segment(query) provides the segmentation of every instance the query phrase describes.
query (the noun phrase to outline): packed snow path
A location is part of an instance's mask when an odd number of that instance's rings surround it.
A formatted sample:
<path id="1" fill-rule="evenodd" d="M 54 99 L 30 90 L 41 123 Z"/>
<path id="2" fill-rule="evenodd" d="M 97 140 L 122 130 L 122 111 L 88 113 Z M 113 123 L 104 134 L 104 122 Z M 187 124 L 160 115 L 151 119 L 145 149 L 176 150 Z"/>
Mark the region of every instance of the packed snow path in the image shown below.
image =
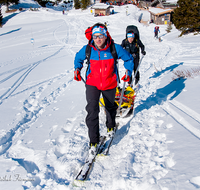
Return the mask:
<path id="1" fill-rule="evenodd" d="M 126 8 L 122 7 L 116 7 L 116 14 L 106 17 L 93 17 L 89 11 L 71 11 L 65 15 L 55 12 L 40 11 L 35 13 L 25 12 L 19 14 L 7 23 L 0 35 L 1 62 L 0 81 L 0 106 L 1 112 L 0 161 L 2 165 L 1 180 L 1 187 L 5 189 L 108 189 L 116 190 L 120 189 L 181 189 L 197 189 L 199 176 L 197 169 L 186 175 L 187 169 L 185 165 L 182 171 L 172 169 L 177 166 L 174 153 L 169 151 L 169 147 L 175 143 L 167 136 L 175 126 L 179 127 L 184 139 L 190 138 L 190 142 L 199 144 L 200 134 L 200 119 L 198 110 L 190 107 L 188 103 L 175 98 L 185 89 L 185 79 L 172 81 L 172 70 L 188 64 L 187 60 L 192 60 L 193 65 L 198 65 L 198 57 L 200 49 L 197 41 L 190 44 L 192 52 L 188 50 L 188 43 L 177 40 L 166 40 L 165 26 L 161 27 L 161 35 L 163 42 L 159 42 L 153 38 L 153 29 L 155 25 L 145 26 L 137 22 L 141 12 L 133 6 L 129 6 L 129 13 L 126 17 Z M 84 83 L 73 81 L 73 62 L 75 54 L 87 41 L 84 35 L 85 29 L 97 22 L 108 22 L 108 29 L 115 42 L 120 44 L 125 36 L 125 30 L 127 25 L 133 24 L 138 26 L 142 41 L 145 45 L 147 54 L 143 60 L 140 70 L 141 79 L 140 83 L 141 87 L 136 99 L 134 116 L 126 119 L 117 119 L 120 124 L 108 157 L 97 157 L 88 181 L 84 183 L 84 187 L 76 187 L 72 185 L 73 179 L 84 160 L 88 147 L 87 127 L 85 123 L 85 90 Z M 101 133 L 106 133 L 104 112 L 100 112 L 100 125 Z M 120 77 L 125 73 L 123 62 L 119 61 Z M 194 162 L 198 166 L 200 154 L 197 150 Z M 183 142 L 179 139 L 176 143 L 178 147 Z M 2 178 L 11 178 L 9 184 Z M 85 66 L 81 72 L 84 77 Z M 185 52 L 189 53 L 184 59 Z M 31 37 L 35 41 L 30 41 Z M 11 56 L 8 52 L 12 52 Z"/>

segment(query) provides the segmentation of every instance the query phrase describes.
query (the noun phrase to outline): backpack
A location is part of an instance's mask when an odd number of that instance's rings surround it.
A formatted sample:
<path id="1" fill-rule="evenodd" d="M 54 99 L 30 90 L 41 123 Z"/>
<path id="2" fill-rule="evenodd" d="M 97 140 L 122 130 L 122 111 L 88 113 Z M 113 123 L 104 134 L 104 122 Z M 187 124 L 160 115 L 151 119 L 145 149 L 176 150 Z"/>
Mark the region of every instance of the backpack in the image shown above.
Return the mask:
<path id="1" fill-rule="evenodd" d="M 128 27 L 127 25 L 126 32 L 126 39 L 127 37 L 127 33 L 132 32 L 135 34 L 135 38 L 138 39 L 140 39 L 138 27 L 137 29 L 137 26 L 133 25 L 129 25 Z"/>
<path id="2" fill-rule="evenodd" d="M 159 30 L 159 26 L 156 26 L 155 29 L 157 32 Z"/>

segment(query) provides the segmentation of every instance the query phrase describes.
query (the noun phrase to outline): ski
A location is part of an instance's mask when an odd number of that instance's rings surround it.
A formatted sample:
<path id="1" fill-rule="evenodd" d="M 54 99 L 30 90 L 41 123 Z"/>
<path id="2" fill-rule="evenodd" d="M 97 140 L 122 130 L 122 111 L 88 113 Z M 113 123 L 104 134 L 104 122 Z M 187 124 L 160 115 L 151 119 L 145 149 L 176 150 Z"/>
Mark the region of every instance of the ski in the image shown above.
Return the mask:
<path id="1" fill-rule="evenodd" d="M 89 154 L 87 157 L 84 164 L 83 165 L 80 170 L 76 177 L 75 177 L 73 185 L 79 186 L 81 183 L 82 182 L 86 181 L 88 177 L 94 162 L 97 155 L 108 155 L 109 150 L 111 146 L 113 140 L 116 132 L 119 125 L 119 123 L 117 123 L 115 128 L 114 129 L 114 133 L 112 137 L 107 136 L 109 135 L 101 136 L 100 141 L 100 142 L 97 148 L 97 152 L 95 156 L 94 154 L 94 157 L 89 159 Z"/>
<path id="2" fill-rule="evenodd" d="M 104 155 L 104 156 L 108 155 L 109 150 L 112 144 L 112 142 L 114 138 L 114 137 L 119 125 L 119 123 L 117 123 L 115 128 L 114 129 L 114 133 L 110 138 L 108 135 L 104 137 L 105 139 L 103 144 L 104 145 L 100 147 L 99 155 L 100 153 L 100 155 Z"/>
<path id="3" fill-rule="evenodd" d="M 84 164 L 75 178 L 74 183 L 75 185 L 76 183 L 77 182 L 81 182 L 82 180 L 82 182 L 86 180 L 89 174 L 91 169 L 96 157 L 99 153 L 99 150 L 100 152 L 102 146 L 103 146 L 105 140 L 105 136 L 102 136 L 100 139 L 100 143 L 99 143 L 97 148 L 97 152 L 94 156 L 93 158 L 89 158 L 89 154 L 87 157 Z"/>

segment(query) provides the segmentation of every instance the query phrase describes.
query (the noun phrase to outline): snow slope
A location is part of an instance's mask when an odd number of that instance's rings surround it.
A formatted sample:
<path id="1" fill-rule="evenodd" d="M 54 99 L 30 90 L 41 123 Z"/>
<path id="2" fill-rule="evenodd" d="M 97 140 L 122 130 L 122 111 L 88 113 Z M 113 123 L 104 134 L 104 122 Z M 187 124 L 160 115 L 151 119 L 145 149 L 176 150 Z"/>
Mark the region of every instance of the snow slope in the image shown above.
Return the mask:
<path id="1" fill-rule="evenodd" d="M 91 14 L 89 9 L 84 11 L 71 9 L 64 15 L 59 11 L 40 9 L 36 11 L 26 11 L 18 13 L 8 20 L 0 31 L 0 137 L 0 189 L 14 190 L 30 189 L 34 190 L 43 189 L 53 190 L 70 189 L 78 189 L 147 190 L 194 190 L 200 188 L 200 156 L 199 143 L 200 137 L 199 76 L 177 80 L 172 80 L 174 70 L 184 70 L 199 69 L 200 54 L 199 35 L 190 35 L 178 38 L 179 33 L 174 27 L 171 33 L 167 34 L 165 30 L 167 26 L 160 26 L 162 42 L 158 42 L 153 37 L 154 24 L 147 26 L 137 23 L 141 13 L 135 6 L 129 5 L 128 16 L 126 16 L 126 6 L 115 7 L 116 14 L 103 17 L 95 17 Z M 143 60 L 140 70 L 141 78 L 140 83 L 141 87 L 136 98 L 134 117 L 119 119 L 120 125 L 113 144 L 107 157 L 98 157 L 93 168 L 88 181 L 84 183 L 84 187 L 74 187 L 72 183 L 75 175 L 83 162 L 89 141 L 85 121 L 86 111 L 85 90 L 84 83 L 73 81 L 73 61 L 76 53 L 87 41 L 84 35 L 85 28 L 98 22 L 108 22 L 108 29 L 115 42 L 120 44 L 125 36 L 126 25 L 133 24 L 138 26 L 142 42 L 145 44 L 147 54 Z M 101 133 L 106 133 L 104 112 L 100 112 L 100 125 Z M 123 62 L 119 61 L 120 77 L 124 74 Z M 85 66 L 81 72 L 84 77 Z M 9 15 L 4 12 L 4 18 Z"/>

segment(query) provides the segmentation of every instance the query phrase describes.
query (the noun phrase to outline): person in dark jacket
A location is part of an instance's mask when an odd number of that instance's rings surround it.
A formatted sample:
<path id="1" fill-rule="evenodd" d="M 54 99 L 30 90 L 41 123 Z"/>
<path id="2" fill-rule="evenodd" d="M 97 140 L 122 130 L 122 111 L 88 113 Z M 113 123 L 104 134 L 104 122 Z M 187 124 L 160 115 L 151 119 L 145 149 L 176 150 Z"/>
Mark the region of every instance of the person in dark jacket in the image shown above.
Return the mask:
<path id="1" fill-rule="evenodd" d="M 87 114 L 86 119 L 86 123 L 88 130 L 90 141 L 90 151 L 92 154 L 95 153 L 97 144 L 99 143 L 99 108 L 99 103 L 100 95 L 102 94 L 104 100 L 106 113 L 106 123 L 108 134 L 112 136 L 114 129 L 116 125 L 115 120 L 116 115 L 116 111 L 118 107 L 115 101 L 115 96 L 118 79 L 117 71 L 117 67 L 114 59 L 111 53 L 110 47 L 111 45 L 112 39 L 109 34 L 105 25 L 98 23 L 92 27 L 92 38 L 88 43 L 91 47 L 91 53 L 87 71 L 86 74 L 86 96 L 87 104 L 86 108 Z M 127 71 L 127 75 L 122 76 L 122 80 L 128 82 L 132 74 L 132 71 L 134 67 L 133 57 L 125 50 L 119 45 L 114 43 L 118 58 L 124 60 L 124 66 Z M 80 72 L 83 66 L 84 61 L 86 58 L 86 45 L 76 54 L 74 64 L 75 71 L 74 72 L 74 79 L 80 82 L 81 78 Z"/>
<path id="2" fill-rule="evenodd" d="M 139 62 L 140 58 L 139 54 L 140 54 L 139 48 L 141 48 L 141 52 L 144 56 L 146 54 L 145 50 L 145 46 L 143 44 L 140 39 L 135 38 L 135 33 L 134 35 L 133 31 L 129 31 L 131 32 L 127 33 L 127 38 L 123 40 L 121 46 L 126 50 L 133 56 L 134 60 L 134 73 L 136 72 Z M 137 84 L 140 78 L 139 70 L 136 75 L 135 81 L 135 85 Z M 130 85 L 132 82 L 132 76 L 131 76 L 129 81 L 128 84 Z"/>
<path id="3" fill-rule="evenodd" d="M 158 31 L 160 34 L 159 26 L 156 26 L 154 29 L 154 37 L 157 38 L 158 38 Z"/>

